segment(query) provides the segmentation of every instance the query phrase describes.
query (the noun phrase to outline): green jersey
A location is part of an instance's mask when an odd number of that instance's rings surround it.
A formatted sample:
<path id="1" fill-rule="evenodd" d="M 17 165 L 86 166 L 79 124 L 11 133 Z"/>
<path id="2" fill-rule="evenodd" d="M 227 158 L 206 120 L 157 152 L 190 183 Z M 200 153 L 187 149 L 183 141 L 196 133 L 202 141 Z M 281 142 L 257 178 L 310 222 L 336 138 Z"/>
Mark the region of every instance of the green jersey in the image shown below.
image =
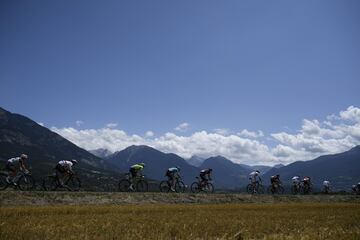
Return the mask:
<path id="1" fill-rule="evenodd" d="M 144 167 L 142 165 L 136 164 L 134 165 L 132 165 L 130 169 L 137 170 L 135 171 L 139 171 L 143 170 Z"/>

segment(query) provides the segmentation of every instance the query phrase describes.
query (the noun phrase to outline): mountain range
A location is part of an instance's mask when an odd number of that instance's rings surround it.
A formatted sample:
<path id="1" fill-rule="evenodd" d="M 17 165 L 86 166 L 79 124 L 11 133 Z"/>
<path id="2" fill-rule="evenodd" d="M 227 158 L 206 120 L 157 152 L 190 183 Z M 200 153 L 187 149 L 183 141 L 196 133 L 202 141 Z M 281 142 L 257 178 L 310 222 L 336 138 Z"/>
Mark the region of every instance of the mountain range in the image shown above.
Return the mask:
<path id="1" fill-rule="evenodd" d="M 322 156 L 313 160 L 295 162 L 286 166 L 278 165 L 272 167 L 266 166 L 253 166 L 235 163 L 221 156 L 211 157 L 206 159 L 195 156 L 187 160 L 173 153 L 164 153 L 148 146 L 131 146 L 121 151 L 111 154 L 107 149 L 101 149 L 89 152 L 77 146 L 56 133 L 38 124 L 34 121 L 22 115 L 11 113 L 0 107 L 0 163 L 4 164 L 7 159 L 18 156 L 22 153 L 27 153 L 30 157 L 29 163 L 32 167 L 32 173 L 39 179 L 43 176 L 52 172 L 57 161 L 64 159 L 76 159 L 80 162 L 76 168 L 89 190 L 102 190 L 111 188 L 116 184 L 121 173 L 127 172 L 130 166 L 143 161 L 146 165 L 144 174 L 151 179 L 160 180 L 165 178 L 164 174 L 167 168 L 175 166 L 180 166 L 185 183 L 190 184 L 203 168 L 213 168 L 213 179 L 217 188 L 234 189 L 245 186 L 248 182 L 248 174 L 255 169 L 260 170 L 266 183 L 271 175 L 280 174 L 284 183 L 290 183 L 291 176 L 298 175 L 303 176 L 307 175 L 312 177 L 315 185 L 319 186 L 325 179 L 331 181 L 334 188 L 339 189 L 347 189 L 353 184 L 360 181 L 360 146 L 355 147 L 348 151 L 343 153 Z"/>
<path id="2" fill-rule="evenodd" d="M 303 176 L 310 176 L 314 184 L 318 186 L 321 185 L 324 180 L 329 180 L 334 190 L 347 189 L 353 184 L 360 182 L 360 146 L 356 146 L 348 151 L 341 153 L 321 156 L 311 161 L 298 161 L 277 169 L 271 169 L 264 175 L 264 179 L 269 179 L 270 176 L 276 174 L 280 174 L 281 178 L 288 179 L 296 175 Z"/>

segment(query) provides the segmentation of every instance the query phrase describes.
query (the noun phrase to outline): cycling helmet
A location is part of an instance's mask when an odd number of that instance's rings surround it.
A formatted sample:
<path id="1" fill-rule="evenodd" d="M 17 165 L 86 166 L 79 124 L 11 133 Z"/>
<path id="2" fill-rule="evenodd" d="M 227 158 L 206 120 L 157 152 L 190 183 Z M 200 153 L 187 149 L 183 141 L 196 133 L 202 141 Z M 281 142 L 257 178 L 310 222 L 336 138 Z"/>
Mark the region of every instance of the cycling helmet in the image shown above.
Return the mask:
<path id="1" fill-rule="evenodd" d="M 74 159 L 71 160 L 71 161 L 74 165 L 78 163 L 78 161 Z"/>
<path id="2" fill-rule="evenodd" d="M 208 169 L 210 173 L 211 172 L 214 170 L 211 168 Z"/>
<path id="3" fill-rule="evenodd" d="M 182 169 L 178 166 L 175 167 L 179 170 L 177 171 L 179 171 Z"/>
<path id="4" fill-rule="evenodd" d="M 21 154 L 20 158 L 23 159 L 27 159 L 29 157 L 25 154 Z"/>
<path id="5" fill-rule="evenodd" d="M 259 172 L 261 171 L 257 170 L 254 172 L 261 173 Z"/>
<path id="6" fill-rule="evenodd" d="M 142 165 L 140 166 L 145 167 L 145 163 L 140 163 L 137 165 Z"/>
<path id="7" fill-rule="evenodd" d="M 277 174 L 276 177 L 279 178 L 280 176 L 280 174 Z"/>

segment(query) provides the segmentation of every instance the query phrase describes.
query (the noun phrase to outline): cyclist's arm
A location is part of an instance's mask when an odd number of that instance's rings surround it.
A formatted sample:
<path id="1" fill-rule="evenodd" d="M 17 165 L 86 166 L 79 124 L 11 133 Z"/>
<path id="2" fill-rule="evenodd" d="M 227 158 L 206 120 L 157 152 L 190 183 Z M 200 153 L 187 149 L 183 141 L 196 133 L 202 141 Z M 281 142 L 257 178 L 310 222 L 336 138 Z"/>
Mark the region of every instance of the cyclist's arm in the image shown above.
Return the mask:
<path id="1" fill-rule="evenodd" d="M 23 171 L 27 171 L 27 170 L 24 163 L 22 162 L 24 161 L 20 161 L 20 170 Z"/>
<path id="2" fill-rule="evenodd" d="M 70 175 L 73 174 L 72 167 L 68 165 L 65 166 L 66 173 Z"/>

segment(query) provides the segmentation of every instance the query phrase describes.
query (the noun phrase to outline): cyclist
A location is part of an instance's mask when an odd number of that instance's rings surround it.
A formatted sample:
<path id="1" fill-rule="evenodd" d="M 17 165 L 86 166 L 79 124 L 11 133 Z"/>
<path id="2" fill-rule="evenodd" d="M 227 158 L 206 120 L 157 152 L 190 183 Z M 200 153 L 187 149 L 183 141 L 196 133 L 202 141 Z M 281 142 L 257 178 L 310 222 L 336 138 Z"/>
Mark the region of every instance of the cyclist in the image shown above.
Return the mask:
<path id="1" fill-rule="evenodd" d="M 56 176 L 60 186 L 65 187 L 67 187 L 63 184 L 67 181 L 64 181 L 73 174 L 74 174 L 72 167 L 78 163 L 77 160 L 73 159 L 71 160 L 63 160 L 59 161 L 55 167 L 56 172 Z"/>
<path id="2" fill-rule="evenodd" d="M 260 175 L 260 171 L 259 170 L 255 170 L 257 171 L 254 171 L 249 174 L 249 178 L 251 182 L 252 186 L 254 190 L 254 193 L 258 192 L 257 191 L 256 186 L 259 182 L 260 180 L 261 182 L 261 179 L 259 175 Z"/>
<path id="3" fill-rule="evenodd" d="M 135 179 L 142 176 L 142 170 L 144 169 L 145 165 L 145 163 L 137 163 L 139 164 L 132 165 L 129 170 L 129 171 L 131 175 L 131 183 L 129 187 L 129 189 L 133 191 L 135 190 L 134 187 L 134 183 Z"/>
<path id="4" fill-rule="evenodd" d="M 213 170 L 210 168 L 206 169 L 204 169 L 200 171 L 200 176 L 199 174 L 201 181 L 200 183 L 201 187 L 205 186 L 207 182 L 212 180 L 211 175 L 211 174 Z"/>
<path id="5" fill-rule="evenodd" d="M 175 187 L 176 181 L 180 176 L 179 177 L 180 167 L 176 166 L 177 167 L 172 167 L 167 170 L 165 176 L 169 177 L 168 178 L 168 182 L 170 183 L 171 187 L 171 191 L 175 192 Z"/>
<path id="6" fill-rule="evenodd" d="M 330 191 L 330 182 L 326 180 L 324 181 L 323 182 L 323 187 L 324 193 L 329 193 Z"/>
<path id="7" fill-rule="evenodd" d="M 309 191 L 311 187 L 311 178 L 307 176 L 306 176 L 304 177 L 302 183 L 303 181 L 303 186 L 305 190 L 307 188 Z"/>
<path id="8" fill-rule="evenodd" d="M 16 157 L 8 159 L 6 165 L 6 169 L 9 173 L 9 175 L 6 179 L 7 183 L 16 185 L 16 181 L 15 177 L 18 173 L 20 171 L 28 172 L 28 171 L 25 165 L 25 162 L 28 158 L 29 157 L 25 154 L 21 154 L 20 157 Z"/>
<path id="9" fill-rule="evenodd" d="M 352 189 L 353 193 L 358 194 L 360 193 L 360 181 L 358 184 L 354 185 L 352 185 Z"/>
<path id="10" fill-rule="evenodd" d="M 270 181 L 271 181 L 272 191 L 273 191 L 278 188 L 279 185 L 281 185 L 280 176 L 278 173 L 277 175 L 271 176 Z"/>
<path id="11" fill-rule="evenodd" d="M 297 193 L 298 191 L 299 193 L 300 187 L 300 181 L 301 183 L 300 178 L 300 176 L 297 175 L 293 177 L 292 180 L 293 185 L 295 188 Z"/>

